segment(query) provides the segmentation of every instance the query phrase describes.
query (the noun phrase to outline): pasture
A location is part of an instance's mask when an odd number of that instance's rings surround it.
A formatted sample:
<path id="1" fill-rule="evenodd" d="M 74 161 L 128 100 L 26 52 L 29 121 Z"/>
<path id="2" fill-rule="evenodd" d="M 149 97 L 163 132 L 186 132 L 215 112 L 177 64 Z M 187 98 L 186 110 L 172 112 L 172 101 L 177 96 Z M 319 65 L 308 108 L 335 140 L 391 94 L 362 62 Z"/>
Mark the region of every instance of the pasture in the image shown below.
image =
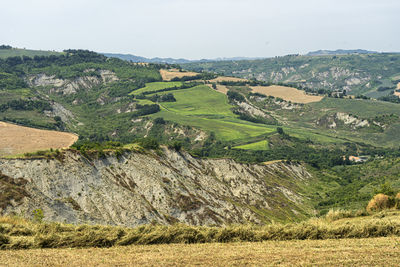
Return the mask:
<path id="1" fill-rule="evenodd" d="M 268 96 L 272 96 L 296 103 L 303 103 L 303 104 L 322 101 L 323 97 L 322 96 L 308 95 L 305 91 L 299 90 L 295 88 L 283 86 L 278 86 L 275 85 L 271 86 L 255 86 L 251 87 L 252 91 L 256 93 L 260 93 Z"/>
<path id="2" fill-rule="evenodd" d="M 252 143 L 238 146 L 232 147 L 236 149 L 253 150 L 267 150 L 269 149 L 268 145 L 268 141 L 267 140 L 263 140 L 261 141 Z"/>
<path id="3" fill-rule="evenodd" d="M 34 152 L 40 150 L 47 150 L 51 148 L 55 149 L 59 149 L 68 147 L 78 140 L 78 136 L 74 134 L 70 133 L 37 129 L 33 128 L 25 127 L 3 122 L 0 122 L 0 156 L 6 156 L 30 152 Z"/>
<path id="4" fill-rule="evenodd" d="M 227 96 L 220 93 L 213 89 L 204 85 L 200 85 L 190 89 L 178 90 L 172 92 L 177 101 L 171 102 L 160 103 L 161 111 L 151 116 L 162 117 L 166 120 L 172 121 L 183 125 L 187 125 L 199 128 L 208 132 L 214 132 L 218 138 L 225 140 L 233 140 L 253 137 L 275 131 L 276 127 L 259 124 L 241 120 L 231 111 L 231 106 L 228 102 Z"/>
<path id="5" fill-rule="evenodd" d="M 146 86 L 142 88 L 136 90 L 130 93 L 129 95 L 138 95 L 144 93 L 156 91 L 164 89 L 182 86 L 183 83 L 181 82 L 154 82 L 150 83 L 146 83 Z"/>

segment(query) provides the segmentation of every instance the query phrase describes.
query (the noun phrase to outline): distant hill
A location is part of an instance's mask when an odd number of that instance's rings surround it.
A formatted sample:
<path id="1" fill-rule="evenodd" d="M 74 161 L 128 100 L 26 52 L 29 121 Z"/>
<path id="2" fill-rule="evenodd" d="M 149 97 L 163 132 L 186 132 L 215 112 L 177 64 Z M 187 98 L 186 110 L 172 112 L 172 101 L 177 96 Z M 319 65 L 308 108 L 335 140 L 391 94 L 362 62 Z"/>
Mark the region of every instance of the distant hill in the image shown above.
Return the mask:
<path id="1" fill-rule="evenodd" d="M 269 58 L 258 60 L 244 60 L 231 62 L 227 61 L 211 62 L 194 62 L 183 65 L 185 69 L 198 72 L 204 71 L 211 72 L 220 73 L 227 76 L 232 76 L 249 79 L 254 79 L 276 83 L 288 83 L 315 90 L 322 89 L 331 91 L 338 90 L 346 90 L 349 94 L 356 95 L 363 95 L 374 98 L 377 98 L 388 95 L 395 89 L 400 78 L 400 54 L 396 53 L 379 53 L 362 50 L 352 50 L 350 51 L 359 51 L 351 54 L 326 54 L 329 53 L 345 53 L 344 50 L 330 51 L 320 52 L 322 51 L 312 52 L 305 55 L 291 55 L 280 57 Z M 351 52 L 347 49 L 347 53 Z"/>
<path id="2" fill-rule="evenodd" d="M 365 50 L 361 49 L 349 50 L 337 49 L 339 50 L 319 50 L 310 52 L 305 55 L 308 56 L 313 56 L 332 55 L 341 55 L 360 54 L 376 54 L 380 52 Z"/>
<path id="3" fill-rule="evenodd" d="M 101 53 L 104 55 L 108 57 L 118 58 L 124 60 L 134 62 L 156 63 L 177 64 L 183 64 L 199 62 L 209 62 L 228 61 L 247 60 L 258 59 L 262 59 L 260 58 L 236 57 L 228 58 L 222 57 L 224 58 L 208 59 L 194 60 L 190 60 L 182 58 L 177 59 L 173 58 L 159 58 L 161 57 L 149 58 L 143 57 L 129 54 L 107 53 Z"/>
<path id="4" fill-rule="evenodd" d="M 0 45 L 0 58 L 4 58 L 18 56 L 27 56 L 31 57 L 36 56 L 42 56 L 59 55 L 62 53 L 60 52 L 53 51 L 37 50 L 33 50 L 16 48 L 6 45 Z"/>

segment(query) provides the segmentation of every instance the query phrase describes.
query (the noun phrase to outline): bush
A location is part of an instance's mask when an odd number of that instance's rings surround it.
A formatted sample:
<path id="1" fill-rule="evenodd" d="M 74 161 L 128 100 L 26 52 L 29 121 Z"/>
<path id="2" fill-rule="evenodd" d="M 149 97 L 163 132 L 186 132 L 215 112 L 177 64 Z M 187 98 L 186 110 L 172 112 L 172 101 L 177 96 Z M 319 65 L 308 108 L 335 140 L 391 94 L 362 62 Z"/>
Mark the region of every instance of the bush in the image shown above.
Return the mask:
<path id="1" fill-rule="evenodd" d="M 381 193 L 375 195 L 370 201 L 367 206 L 367 211 L 371 212 L 372 211 L 381 211 L 390 207 L 389 197 L 388 196 Z"/>
<path id="2" fill-rule="evenodd" d="M 159 144 L 157 140 L 153 138 L 144 138 L 140 140 L 139 143 L 143 148 L 148 149 L 157 149 L 159 148 Z"/>

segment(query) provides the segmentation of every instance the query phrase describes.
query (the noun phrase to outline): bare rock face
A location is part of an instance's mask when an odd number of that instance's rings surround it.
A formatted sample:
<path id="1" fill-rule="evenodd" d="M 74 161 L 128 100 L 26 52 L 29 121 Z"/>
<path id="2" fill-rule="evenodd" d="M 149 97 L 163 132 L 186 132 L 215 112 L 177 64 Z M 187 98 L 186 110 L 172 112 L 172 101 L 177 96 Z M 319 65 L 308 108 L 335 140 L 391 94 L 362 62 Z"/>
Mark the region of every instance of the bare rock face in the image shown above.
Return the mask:
<path id="1" fill-rule="evenodd" d="M 33 87 L 38 86 L 45 86 L 53 87 L 50 89 L 50 93 L 60 93 L 66 95 L 74 94 L 78 91 L 84 89 L 89 89 L 102 83 L 106 84 L 119 80 L 115 73 L 109 70 L 99 70 L 89 69 L 84 71 L 87 75 L 73 79 L 60 79 L 53 75 L 48 75 L 44 73 L 39 74 L 26 77 L 26 80 L 29 85 Z M 91 76 L 90 74 L 95 71 L 96 76 Z"/>
<path id="2" fill-rule="evenodd" d="M 74 151 L 65 151 L 59 159 L 0 159 L 0 179 L 7 176 L 7 181 L 24 181 L 23 188 L 24 195 L 18 195 L 18 201 L 9 201 L 4 205 L 0 205 L 2 215 L 14 213 L 30 216 L 33 210 L 39 208 L 44 211 L 45 220 L 73 223 L 89 223 L 133 226 L 154 222 L 169 224 L 179 222 L 196 225 L 220 225 L 236 223 L 263 223 L 280 218 L 304 216 L 312 212 L 312 208 L 307 203 L 302 195 L 296 191 L 298 183 L 306 183 L 312 177 L 302 165 L 279 163 L 264 165 L 241 164 L 229 159 L 197 159 L 184 152 L 180 153 L 172 150 L 164 149 L 162 153 L 153 153 L 125 152 L 122 156 L 108 155 L 100 159 L 89 159 Z"/>

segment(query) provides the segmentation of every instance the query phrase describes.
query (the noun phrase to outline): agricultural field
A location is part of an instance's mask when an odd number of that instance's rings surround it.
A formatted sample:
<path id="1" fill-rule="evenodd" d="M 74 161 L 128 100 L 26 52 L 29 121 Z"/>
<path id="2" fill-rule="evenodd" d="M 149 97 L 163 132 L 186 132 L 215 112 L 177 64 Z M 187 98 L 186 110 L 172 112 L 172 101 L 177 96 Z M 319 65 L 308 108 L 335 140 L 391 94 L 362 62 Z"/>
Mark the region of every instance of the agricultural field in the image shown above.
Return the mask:
<path id="1" fill-rule="evenodd" d="M 226 88 L 228 87 L 224 85 L 216 84 L 216 91 L 221 92 L 219 93 L 227 94 L 228 90 L 230 89 Z M 207 84 L 209 87 L 213 89 L 211 84 Z"/>
<path id="2" fill-rule="evenodd" d="M 309 95 L 304 92 L 306 91 L 299 90 L 295 88 L 291 87 L 281 86 L 255 86 L 251 87 L 252 91 L 256 93 L 260 93 L 268 96 L 272 96 L 277 98 L 281 98 L 287 101 L 290 101 L 294 103 L 303 103 L 303 104 L 322 101 L 323 97 L 321 96 Z"/>
<path id="3" fill-rule="evenodd" d="M 269 133 L 275 131 L 275 127 L 271 126 L 261 125 L 237 119 L 235 114 L 232 113 L 227 97 L 204 85 L 193 87 L 194 88 L 172 91 L 177 102 L 165 103 L 161 103 L 162 111 L 151 116 L 156 117 L 162 117 L 167 120 L 182 124 L 200 128 L 209 132 L 214 132 L 218 138 L 226 140 L 231 140 L 247 138 Z"/>
<path id="4" fill-rule="evenodd" d="M 17 56 L 27 56 L 31 57 L 38 56 L 42 56 L 59 55 L 63 53 L 52 51 L 37 50 L 21 49 L 17 48 L 13 48 L 11 49 L 0 49 L 0 58 L 14 57 Z"/>
<path id="5" fill-rule="evenodd" d="M 237 146 L 233 147 L 237 149 L 252 150 L 268 150 L 268 141 L 266 140 L 262 140 L 264 141 L 261 141 L 253 143 Z"/>
<path id="6" fill-rule="evenodd" d="M 147 93 L 164 89 L 169 88 L 178 87 L 182 85 L 184 83 L 180 82 L 153 82 L 151 83 L 147 83 L 145 87 L 138 89 L 130 93 L 130 95 L 138 95 L 143 93 Z"/>
<path id="7" fill-rule="evenodd" d="M 39 264 L 43 266 L 94 266 L 134 266 L 190 266 L 242 266 L 246 265 L 275 266 L 368 266 L 396 266 L 400 257 L 400 239 L 396 237 L 380 237 L 382 238 L 328 240 L 271 241 L 256 243 L 222 243 L 200 244 L 180 244 L 120 247 L 110 248 L 69 249 L 47 249 L 0 251 L 0 261 L 7 266 L 33 266 Z"/>
<path id="8" fill-rule="evenodd" d="M 107 226 L 71 225 L 59 223 L 36 222 L 16 217 L 0 217 L 0 225 L 2 226 L 0 259 L 6 266 L 37 265 L 40 258 L 40 265 L 50 266 L 59 265 L 81 266 L 92 265 L 138 265 L 151 266 L 158 265 L 175 266 L 198 265 L 202 266 L 259 265 L 275 265 L 280 264 L 286 266 L 301 265 L 342 266 L 366 265 L 397 266 L 400 250 L 399 211 L 387 210 L 370 214 L 339 211 L 332 211 L 324 217 L 311 219 L 305 222 L 284 224 L 277 223 L 263 226 L 247 225 L 220 227 L 190 226 L 181 224 L 172 226 L 148 225 L 130 228 Z"/>
<path id="9" fill-rule="evenodd" d="M 249 80 L 241 78 L 236 77 L 220 76 L 216 78 L 208 81 L 212 82 L 216 82 L 214 83 L 219 82 L 245 82 Z"/>
<path id="10" fill-rule="evenodd" d="M 20 126 L 4 122 L 0 122 L 0 156 L 6 156 L 30 152 L 34 152 L 40 150 L 47 150 L 51 148 L 55 149 L 59 149 L 68 147 L 78 140 L 78 136 L 74 134 L 70 133 L 55 131 L 43 130 Z"/>
<path id="11" fill-rule="evenodd" d="M 190 77 L 192 77 L 197 75 L 200 73 L 195 72 L 191 72 L 185 71 L 187 72 L 181 72 L 177 70 L 170 70 L 162 69 L 160 70 L 160 74 L 161 76 L 163 81 L 170 81 L 175 78 Z"/>

